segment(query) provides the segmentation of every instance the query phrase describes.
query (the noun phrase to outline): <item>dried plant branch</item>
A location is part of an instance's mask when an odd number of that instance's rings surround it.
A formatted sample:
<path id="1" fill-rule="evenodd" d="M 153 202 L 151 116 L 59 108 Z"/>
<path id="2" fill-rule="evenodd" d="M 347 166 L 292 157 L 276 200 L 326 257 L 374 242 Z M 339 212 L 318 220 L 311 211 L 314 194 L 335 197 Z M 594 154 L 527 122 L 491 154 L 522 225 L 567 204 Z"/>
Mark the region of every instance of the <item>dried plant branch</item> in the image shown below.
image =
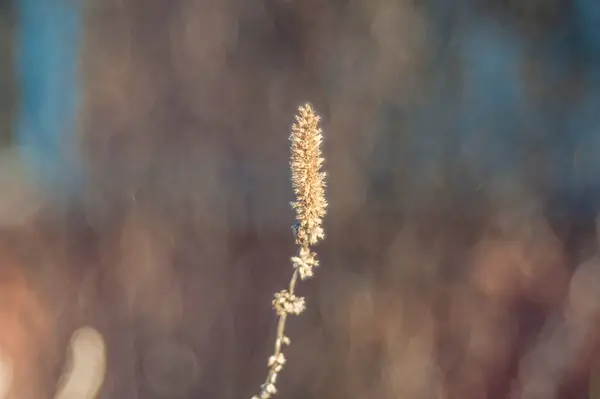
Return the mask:
<path id="1" fill-rule="evenodd" d="M 292 185 L 296 198 L 291 204 L 296 213 L 296 222 L 293 227 L 295 241 L 299 248 L 297 255 L 291 258 L 294 270 L 287 290 L 282 290 L 275 294 L 273 302 L 273 307 L 278 317 L 277 329 L 273 355 L 268 360 L 268 375 L 258 394 L 251 399 L 268 399 L 276 393 L 276 380 L 286 361 L 282 348 L 290 344 L 290 339 L 284 334 L 288 315 L 299 315 L 305 308 L 305 299 L 295 295 L 295 289 L 298 278 L 303 280 L 313 276 L 313 269 L 319 265 L 316 255 L 310 248 L 324 238 L 322 220 L 326 213 L 327 203 L 325 196 L 325 183 L 326 173 L 320 171 L 324 160 L 321 153 L 322 131 L 319 127 L 320 118 L 309 104 L 299 107 L 290 137 L 291 145 L 291 157 L 290 164 Z"/>

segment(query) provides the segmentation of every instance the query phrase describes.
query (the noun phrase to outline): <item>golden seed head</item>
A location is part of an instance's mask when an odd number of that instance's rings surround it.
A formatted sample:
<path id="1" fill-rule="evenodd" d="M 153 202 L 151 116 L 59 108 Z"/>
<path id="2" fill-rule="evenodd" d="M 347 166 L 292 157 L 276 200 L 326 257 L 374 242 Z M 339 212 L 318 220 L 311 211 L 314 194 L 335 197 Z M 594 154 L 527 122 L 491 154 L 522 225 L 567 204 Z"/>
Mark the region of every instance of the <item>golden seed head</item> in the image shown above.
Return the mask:
<path id="1" fill-rule="evenodd" d="M 308 103 L 298 108 L 295 122 L 292 127 L 292 132 L 290 136 L 291 146 L 291 158 L 290 163 L 293 189 L 296 196 L 296 201 L 292 202 L 292 206 L 296 211 L 296 222 L 294 229 L 297 243 L 304 246 L 313 245 L 325 237 L 322 227 L 322 220 L 326 213 L 327 203 L 325 196 L 325 183 L 326 173 L 319 171 L 324 161 L 321 153 L 322 131 L 319 127 L 320 118 Z"/>
<path id="2" fill-rule="evenodd" d="M 283 346 L 290 346 L 290 340 L 285 334 L 285 326 L 288 315 L 300 315 L 306 308 L 305 298 L 295 295 L 295 287 L 298 276 L 302 281 L 314 275 L 314 268 L 319 267 L 319 261 L 310 246 L 324 238 L 322 220 L 326 213 L 327 203 L 325 197 L 325 182 L 326 174 L 320 170 L 324 160 L 321 155 L 322 132 L 318 125 L 320 119 L 309 104 L 299 107 L 290 137 L 291 145 L 291 156 L 290 163 L 292 184 L 296 199 L 291 205 L 296 211 L 294 230 L 296 241 L 299 247 L 297 255 L 291 258 L 294 271 L 289 283 L 288 289 L 281 290 L 274 295 L 272 305 L 279 319 L 274 353 L 269 359 L 268 364 L 269 372 L 264 384 L 260 388 L 259 393 L 251 399 L 271 399 L 277 392 L 275 385 L 279 374 L 287 361 L 282 351 Z"/>

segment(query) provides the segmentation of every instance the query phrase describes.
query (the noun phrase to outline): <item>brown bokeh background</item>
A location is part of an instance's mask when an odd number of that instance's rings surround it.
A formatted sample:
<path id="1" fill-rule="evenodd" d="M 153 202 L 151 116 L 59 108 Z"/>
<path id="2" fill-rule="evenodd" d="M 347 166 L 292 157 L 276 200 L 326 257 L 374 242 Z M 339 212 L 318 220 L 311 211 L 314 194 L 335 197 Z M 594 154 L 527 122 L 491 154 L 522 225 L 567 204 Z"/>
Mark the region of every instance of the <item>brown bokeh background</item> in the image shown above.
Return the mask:
<path id="1" fill-rule="evenodd" d="M 294 250 L 288 160 L 288 133 L 297 105 L 310 100 L 323 117 L 329 204 L 325 242 L 318 247 L 322 268 L 299 291 L 307 297 L 308 312 L 290 321 L 288 364 L 279 382 L 280 398 L 586 398 L 597 357 L 600 271 L 595 253 L 599 184 L 597 95 L 595 42 L 587 27 L 585 2 L 450 1 L 370 0 L 105 0 L 85 2 L 86 23 L 81 65 L 83 101 L 78 121 L 80 147 L 86 173 L 82 189 L 65 202 L 51 202 L 42 191 L 22 190 L 33 211 L 3 228 L 2 246 L 0 314 L 20 327 L 0 320 L 0 344 L 21 361 L 14 383 L 33 390 L 21 397 L 51 398 L 70 334 L 81 325 L 92 325 L 104 335 L 108 350 L 108 370 L 100 398 L 251 398 L 264 378 L 276 326 L 270 299 L 288 280 Z"/>

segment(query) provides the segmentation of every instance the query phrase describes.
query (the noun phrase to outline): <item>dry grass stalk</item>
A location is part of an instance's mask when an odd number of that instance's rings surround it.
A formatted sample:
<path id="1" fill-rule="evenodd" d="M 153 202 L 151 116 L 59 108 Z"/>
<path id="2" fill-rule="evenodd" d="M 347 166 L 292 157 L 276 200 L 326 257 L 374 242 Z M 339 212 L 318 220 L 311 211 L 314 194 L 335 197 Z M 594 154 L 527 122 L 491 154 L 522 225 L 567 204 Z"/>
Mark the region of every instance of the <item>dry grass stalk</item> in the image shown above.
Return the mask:
<path id="1" fill-rule="evenodd" d="M 289 314 L 298 315 L 305 309 L 305 299 L 295 295 L 295 288 L 298 278 L 303 280 L 313 276 L 313 269 L 319 265 L 317 258 L 311 247 L 324 238 L 324 232 L 322 226 L 322 220 L 326 213 L 327 203 L 325 196 L 325 183 L 326 173 L 320 170 L 324 160 L 321 153 L 322 131 L 319 127 L 320 118 L 309 104 L 299 107 L 290 137 L 291 145 L 291 158 L 290 163 L 292 184 L 296 199 L 291 205 L 296 212 L 296 221 L 293 228 L 296 243 L 299 249 L 297 255 L 291 258 L 293 268 L 293 272 L 288 288 L 276 293 L 273 302 L 273 307 L 278 317 L 277 332 L 273 354 L 268 361 L 268 375 L 258 394 L 251 399 L 268 399 L 276 393 L 276 380 L 286 361 L 282 348 L 290 344 L 290 340 L 285 334 L 286 319 Z"/>

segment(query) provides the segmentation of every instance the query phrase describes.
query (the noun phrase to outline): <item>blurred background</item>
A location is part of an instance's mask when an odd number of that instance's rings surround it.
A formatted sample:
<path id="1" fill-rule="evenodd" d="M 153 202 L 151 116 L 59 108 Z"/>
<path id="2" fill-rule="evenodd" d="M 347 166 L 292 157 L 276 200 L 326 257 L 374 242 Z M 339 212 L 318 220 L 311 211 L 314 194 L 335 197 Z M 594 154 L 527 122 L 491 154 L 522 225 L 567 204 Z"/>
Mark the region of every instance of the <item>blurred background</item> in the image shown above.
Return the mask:
<path id="1" fill-rule="evenodd" d="M 327 238 L 317 249 L 322 263 L 315 278 L 299 285 L 309 310 L 289 323 L 288 363 L 278 383 L 281 398 L 524 398 L 600 398 L 600 272 L 597 217 L 600 201 L 600 3 L 593 0 L 4 0 L 0 1 L 0 361 L 11 370 L 8 399 L 54 398 L 58 379 L 75 356 L 68 343 L 74 331 L 88 325 L 100 333 L 107 351 L 99 399 L 251 397 L 262 383 L 276 328 L 270 298 L 288 282 L 294 250 L 288 159 L 289 131 L 297 106 L 309 100 L 321 114 L 330 206 L 325 225 Z"/>

